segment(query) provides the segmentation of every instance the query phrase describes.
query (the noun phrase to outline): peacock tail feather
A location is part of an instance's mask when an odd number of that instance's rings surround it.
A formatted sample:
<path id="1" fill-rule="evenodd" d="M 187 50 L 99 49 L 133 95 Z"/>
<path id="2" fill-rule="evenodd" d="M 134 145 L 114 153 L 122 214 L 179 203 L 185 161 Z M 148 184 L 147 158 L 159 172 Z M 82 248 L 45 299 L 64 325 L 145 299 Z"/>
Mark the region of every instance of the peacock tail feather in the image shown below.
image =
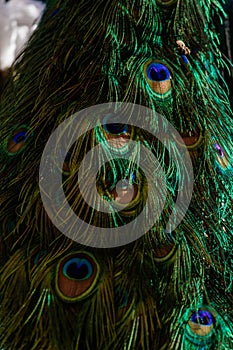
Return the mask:
<path id="1" fill-rule="evenodd" d="M 233 346 L 233 274 L 232 261 L 233 228 L 232 183 L 233 161 L 232 113 L 228 96 L 229 92 L 222 73 L 224 69 L 230 70 L 231 64 L 221 51 L 219 32 L 226 16 L 224 0 L 132 0 L 126 1 L 54 0 L 48 2 L 42 18 L 25 49 L 15 61 L 0 100 L 1 139 L 0 144 L 0 169 L 1 185 L 0 208 L 0 300 L 0 347 L 4 350 L 71 350 L 119 350 L 171 350 L 231 350 Z M 141 237 L 135 237 L 138 226 L 127 232 L 128 243 L 120 246 L 113 236 L 114 247 L 108 247 L 108 238 L 100 242 L 102 247 L 92 246 L 96 227 L 120 229 L 134 220 L 144 211 L 148 222 L 154 222 Z M 55 180 L 61 164 L 49 165 L 56 153 L 62 160 L 61 179 L 63 192 L 74 214 L 88 225 L 88 230 L 83 230 L 83 225 L 72 224 L 68 230 L 75 232 L 72 237 L 64 235 L 51 219 L 63 211 L 65 204 Z M 76 128 L 64 127 L 51 154 L 45 161 L 41 171 L 41 161 L 47 142 L 60 125 L 76 114 L 77 118 Z M 181 211 L 191 188 L 193 196 L 182 220 L 172 231 L 165 229 L 172 212 Z M 106 115 L 103 104 L 116 103 L 128 107 L 124 123 L 118 121 L 115 113 Z M 154 133 L 131 123 L 135 105 L 144 107 L 148 113 L 143 117 L 136 114 L 137 122 L 146 123 Z M 77 130 L 80 135 L 68 150 L 57 142 L 65 135 L 69 140 Z M 188 167 L 180 164 L 189 156 L 193 170 L 193 191 Z M 113 209 L 111 213 L 103 212 L 99 196 Z M 53 207 L 49 213 L 44 204 L 43 197 L 53 201 Z M 55 179 L 47 190 L 44 180 L 49 173 Z M 82 166 L 84 159 L 93 149 L 97 149 L 86 162 L 86 167 Z M 169 134 L 171 124 L 181 137 Z M 91 106 L 98 106 L 101 113 L 89 111 Z M 82 111 L 88 111 L 92 119 L 82 117 Z M 162 116 L 160 123 L 149 110 Z M 181 180 L 182 174 L 188 179 L 188 184 Z M 176 206 L 178 196 L 181 200 L 180 208 Z M 136 164 L 142 160 L 143 170 Z M 152 173 L 151 179 L 147 179 L 146 173 Z M 155 208 L 161 208 L 158 218 Z M 126 157 L 132 148 L 131 159 Z M 82 186 L 79 181 L 80 176 L 84 180 Z M 96 121 L 93 128 L 90 120 Z"/>

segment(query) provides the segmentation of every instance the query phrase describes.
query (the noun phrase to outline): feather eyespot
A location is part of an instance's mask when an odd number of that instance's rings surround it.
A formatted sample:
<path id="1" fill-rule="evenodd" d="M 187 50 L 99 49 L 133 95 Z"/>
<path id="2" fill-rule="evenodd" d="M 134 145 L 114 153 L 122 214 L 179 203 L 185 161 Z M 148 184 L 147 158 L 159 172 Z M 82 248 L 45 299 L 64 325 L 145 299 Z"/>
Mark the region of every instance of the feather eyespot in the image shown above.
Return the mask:
<path id="1" fill-rule="evenodd" d="M 160 63 L 156 62 L 151 62 L 151 63 L 147 65 L 146 70 L 147 76 L 149 80 L 157 82 L 165 81 L 169 80 L 171 75 L 170 72 L 166 66 Z"/>
<path id="2" fill-rule="evenodd" d="M 180 146 L 185 147 L 190 151 L 191 151 L 195 150 L 201 146 L 204 140 L 204 136 L 201 130 L 197 129 L 198 130 L 191 131 L 181 134 L 184 144 L 180 143 L 177 139 L 177 142 Z"/>
<path id="3" fill-rule="evenodd" d="M 214 326 L 215 319 L 211 312 L 209 310 L 205 309 L 200 309 L 196 312 L 192 313 L 188 322 L 189 327 L 192 333 L 199 336 L 206 336 L 206 335 L 210 334 Z"/>
<path id="4" fill-rule="evenodd" d="M 198 312 L 194 312 L 191 316 L 190 319 L 190 321 L 194 323 L 203 325 L 207 326 L 211 326 L 213 323 L 213 315 L 207 310 L 199 310 Z"/>
<path id="5" fill-rule="evenodd" d="M 96 285 L 99 275 L 99 266 L 94 257 L 90 253 L 78 252 L 77 253 L 69 254 L 58 263 L 56 274 L 56 280 L 55 284 L 57 293 L 64 301 L 69 302 L 75 302 L 83 299 L 89 296 L 92 291 Z"/>
<path id="6" fill-rule="evenodd" d="M 63 275 L 70 279 L 71 280 L 77 280 L 81 281 L 86 280 L 92 276 L 93 270 L 91 263 L 86 259 L 84 258 L 74 257 L 66 262 L 63 267 L 62 271 Z"/>
<path id="7" fill-rule="evenodd" d="M 103 170 L 99 175 L 99 177 L 97 185 L 97 189 L 100 195 L 106 200 L 111 202 L 113 207 L 120 211 L 121 215 L 129 217 L 137 210 L 142 206 L 147 196 L 147 182 L 143 180 L 143 174 L 136 169 L 129 172 L 127 171 L 129 166 L 128 164 L 123 164 L 119 162 L 114 161 L 115 171 L 109 165 L 108 169 L 105 174 Z M 123 167 L 125 166 L 125 173 L 124 175 Z M 120 170 L 120 166 L 123 168 Z M 119 171 L 117 174 L 117 170 Z"/>
<path id="8" fill-rule="evenodd" d="M 166 65 L 160 62 L 155 61 L 151 60 L 144 65 L 144 67 L 143 71 L 148 84 L 154 93 L 156 93 L 157 97 L 163 98 L 168 96 L 171 92 L 171 84 L 172 76 L 170 71 Z"/>
<path id="9" fill-rule="evenodd" d="M 128 126 L 127 124 L 123 124 L 115 122 L 114 121 L 114 116 L 111 114 L 107 114 L 103 119 L 103 127 L 104 129 L 108 134 L 117 135 L 125 134 L 128 130 Z"/>
<path id="10" fill-rule="evenodd" d="M 207 344 L 211 344 L 213 341 L 214 329 L 218 326 L 217 322 L 218 322 L 216 313 L 211 309 L 207 306 L 203 306 L 194 311 L 192 310 L 187 310 L 185 318 L 187 317 L 186 322 L 186 326 L 184 335 L 185 339 L 189 344 L 193 344 L 197 347 L 206 348 Z"/>
<path id="11" fill-rule="evenodd" d="M 177 249 L 177 246 L 173 243 L 167 243 L 169 244 L 159 246 L 159 247 L 154 248 L 154 249 L 153 253 L 155 262 L 159 264 L 169 264 L 173 262 L 175 258 Z"/>
<path id="12" fill-rule="evenodd" d="M 168 265 L 174 262 L 176 256 L 177 248 L 178 250 L 178 245 L 176 242 L 175 233 L 164 230 L 166 234 L 166 237 L 161 238 L 160 236 L 157 236 L 157 232 L 153 228 L 149 233 L 153 243 L 153 259 L 155 263 L 160 265 L 166 264 Z"/>
<path id="13" fill-rule="evenodd" d="M 103 119 L 101 123 L 100 133 L 99 137 L 101 141 L 107 141 L 106 145 L 111 148 L 112 151 L 123 153 L 121 152 L 127 152 L 128 150 L 129 143 L 132 138 L 133 131 L 133 127 L 132 126 L 127 124 L 123 124 L 117 120 L 117 116 L 113 114 L 108 114 L 103 117 Z"/>
<path id="14" fill-rule="evenodd" d="M 25 145 L 29 136 L 28 131 L 26 128 L 21 128 L 17 130 L 13 132 L 13 134 L 9 139 L 7 145 L 7 150 L 9 154 L 14 154 L 20 151 Z"/>
<path id="15" fill-rule="evenodd" d="M 119 203 L 120 204 L 125 204 L 129 203 L 135 199 L 137 195 L 138 189 L 137 185 L 132 183 L 126 179 L 123 180 L 117 183 L 116 187 L 111 191 L 111 195 L 113 196 L 115 202 Z"/>

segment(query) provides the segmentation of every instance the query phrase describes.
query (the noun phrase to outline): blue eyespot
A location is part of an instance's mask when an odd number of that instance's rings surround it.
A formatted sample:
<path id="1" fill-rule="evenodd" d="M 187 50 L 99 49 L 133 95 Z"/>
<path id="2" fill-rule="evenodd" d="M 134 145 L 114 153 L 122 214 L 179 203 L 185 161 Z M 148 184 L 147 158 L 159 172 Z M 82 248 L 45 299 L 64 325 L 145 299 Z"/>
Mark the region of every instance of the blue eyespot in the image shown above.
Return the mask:
<path id="1" fill-rule="evenodd" d="M 188 322 L 186 326 L 186 330 L 184 335 L 185 339 L 185 344 L 184 348 L 190 348 L 190 344 L 195 345 L 195 349 L 209 349 L 210 344 L 212 344 L 214 340 L 214 329 L 216 324 L 217 326 L 218 321 L 214 315 L 216 315 L 206 308 L 201 308 L 197 310 L 199 311 L 191 312 L 189 315 Z"/>
<path id="2" fill-rule="evenodd" d="M 171 75 L 169 69 L 164 65 L 160 63 L 154 62 L 152 62 L 147 66 L 146 71 L 148 79 L 152 81 L 159 82 L 165 81 L 170 79 Z"/>
<path id="3" fill-rule="evenodd" d="M 17 143 L 25 142 L 28 137 L 28 133 L 25 131 L 21 131 L 19 132 L 13 136 L 13 139 L 14 143 L 19 144 Z"/>
<path id="4" fill-rule="evenodd" d="M 103 119 L 103 124 L 102 124 L 105 131 L 109 133 L 114 135 L 118 135 L 126 133 L 128 130 L 128 125 L 126 124 L 118 123 L 117 121 L 117 117 L 112 114 L 107 114 Z"/>
<path id="5" fill-rule="evenodd" d="M 91 277 L 91 276 L 93 272 L 93 268 L 91 264 L 87 259 L 83 258 L 72 258 L 65 263 L 63 267 L 63 273 L 66 277 L 70 279 L 81 280 L 85 280 Z"/>
<path id="6" fill-rule="evenodd" d="M 16 154 L 23 149 L 26 143 L 28 138 L 29 138 L 29 134 L 27 128 L 22 128 L 24 127 L 14 130 L 14 131 L 10 137 L 7 142 L 6 149 L 7 153 L 12 155 L 15 154 Z"/>
<path id="7" fill-rule="evenodd" d="M 199 310 L 199 311 L 192 314 L 190 318 L 190 322 L 191 321 L 194 323 L 199 324 L 205 326 L 211 326 L 213 324 L 214 320 L 212 315 L 209 311 L 205 310 Z"/>

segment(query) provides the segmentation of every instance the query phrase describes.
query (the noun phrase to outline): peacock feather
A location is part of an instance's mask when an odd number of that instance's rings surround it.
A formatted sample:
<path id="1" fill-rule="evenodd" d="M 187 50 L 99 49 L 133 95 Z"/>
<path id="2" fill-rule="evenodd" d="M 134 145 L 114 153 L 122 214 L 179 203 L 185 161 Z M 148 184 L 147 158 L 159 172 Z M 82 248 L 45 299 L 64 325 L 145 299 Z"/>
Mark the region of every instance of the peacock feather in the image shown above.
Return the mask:
<path id="1" fill-rule="evenodd" d="M 231 350 L 233 346 L 233 256 L 231 251 L 233 222 L 232 193 L 233 150 L 232 116 L 227 87 L 222 72 L 231 69 L 231 64 L 221 51 L 219 32 L 226 16 L 224 0 L 133 0 L 126 1 L 54 0 L 48 2 L 38 27 L 30 39 L 24 51 L 13 64 L 7 84 L 1 96 L 0 109 L 1 134 L 0 151 L 1 194 L 0 201 L 0 258 L 1 264 L 0 291 L 0 347 L 4 350 L 89 350 L 93 349 L 156 350 Z M 69 214 L 61 227 L 54 221 L 65 209 L 64 196 L 72 211 L 84 224 L 68 223 Z M 61 125 L 65 126 L 55 140 L 51 155 L 45 152 L 48 143 Z M 109 229 L 109 235 L 96 243 L 97 231 Z M 173 214 L 178 224 L 169 230 L 167 224 Z M 137 219 L 143 212 L 147 221 L 142 225 Z M 192 194 L 188 208 L 184 209 L 190 190 Z M 57 188 L 56 175 L 60 174 L 61 186 Z M 113 236 L 116 229 L 119 234 L 122 244 Z M 112 210 L 104 213 L 103 202 Z M 45 205 L 46 200 L 54 205 L 49 210 Z M 48 175 L 52 180 L 49 187 L 45 183 Z M 61 143 L 65 136 L 68 143 Z M 61 228 L 66 228 L 66 236 Z"/>

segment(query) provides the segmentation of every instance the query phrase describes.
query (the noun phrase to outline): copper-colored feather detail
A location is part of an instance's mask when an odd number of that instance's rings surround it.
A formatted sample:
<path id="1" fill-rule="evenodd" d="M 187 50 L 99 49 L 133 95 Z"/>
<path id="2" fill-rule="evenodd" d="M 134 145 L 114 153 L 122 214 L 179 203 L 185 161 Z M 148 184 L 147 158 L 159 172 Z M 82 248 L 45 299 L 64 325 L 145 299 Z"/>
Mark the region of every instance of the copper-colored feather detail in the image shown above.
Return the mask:
<path id="1" fill-rule="evenodd" d="M 57 292 L 62 299 L 67 302 L 76 302 L 85 298 L 89 296 L 95 287 L 99 276 L 100 271 L 99 266 L 97 262 L 94 257 L 90 253 L 76 252 L 68 255 L 61 259 L 57 266 L 56 275 L 56 279 L 55 283 Z"/>

